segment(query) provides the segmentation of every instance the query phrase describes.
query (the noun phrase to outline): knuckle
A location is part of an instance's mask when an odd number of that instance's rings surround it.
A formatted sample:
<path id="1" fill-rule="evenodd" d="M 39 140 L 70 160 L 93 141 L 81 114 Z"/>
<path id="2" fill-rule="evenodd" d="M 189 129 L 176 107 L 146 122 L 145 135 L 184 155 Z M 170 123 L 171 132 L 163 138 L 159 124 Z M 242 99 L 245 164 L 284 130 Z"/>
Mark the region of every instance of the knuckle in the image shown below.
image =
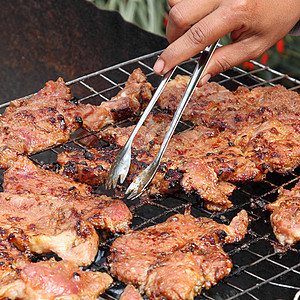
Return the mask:
<path id="1" fill-rule="evenodd" d="M 188 32 L 188 37 L 189 39 L 192 44 L 200 45 L 205 44 L 205 43 L 207 39 L 207 33 L 206 35 L 207 30 L 205 30 L 205 26 L 200 26 L 196 24 L 197 25 L 192 26 Z"/>
<path id="2" fill-rule="evenodd" d="M 169 13 L 169 20 L 172 20 L 173 23 L 176 27 L 181 28 L 185 27 L 187 25 L 186 20 L 186 19 L 182 14 L 181 10 L 177 8 L 179 7 L 177 6 L 173 6 L 175 7 L 172 7 Z"/>
<path id="3" fill-rule="evenodd" d="M 233 66 L 230 62 L 226 57 L 222 57 L 215 60 L 216 69 L 218 70 L 217 73 L 221 73 L 226 71 L 233 67 Z"/>

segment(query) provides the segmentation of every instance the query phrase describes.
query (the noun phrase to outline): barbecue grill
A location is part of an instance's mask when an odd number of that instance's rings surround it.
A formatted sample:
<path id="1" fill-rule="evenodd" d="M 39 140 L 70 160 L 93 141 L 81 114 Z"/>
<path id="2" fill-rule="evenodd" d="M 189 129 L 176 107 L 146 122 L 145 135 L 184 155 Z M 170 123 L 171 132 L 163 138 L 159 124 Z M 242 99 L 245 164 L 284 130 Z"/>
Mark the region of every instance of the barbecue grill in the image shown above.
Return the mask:
<path id="1" fill-rule="evenodd" d="M 202 216 L 211 218 L 218 222 L 227 224 L 241 209 L 246 209 L 251 219 L 249 230 L 244 240 L 236 244 L 225 246 L 225 250 L 233 260 L 233 268 L 231 274 L 209 290 L 203 290 L 201 295 L 194 299 L 298 299 L 299 295 L 297 293 L 300 289 L 300 252 L 299 243 L 287 249 L 282 247 L 277 241 L 273 233 L 269 218 L 270 213 L 264 209 L 265 205 L 276 200 L 279 188 L 283 187 L 290 190 L 300 178 L 300 166 L 288 175 L 269 173 L 264 181 L 239 185 L 231 197 L 234 206 L 224 212 L 211 212 L 204 209 L 194 196 L 188 196 L 178 193 L 155 199 L 150 203 L 145 204 L 138 199 L 125 201 L 128 206 L 133 209 L 133 216 L 132 229 L 136 230 L 162 222 L 175 213 L 183 213 L 186 208 L 190 206 L 192 215 L 196 217 Z M 157 87 L 161 77 L 153 73 L 152 66 L 161 52 L 158 51 L 105 68 L 67 82 L 75 101 L 99 105 L 103 101 L 107 101 L 122 89 L 130 73 L 137 67 L 141 68 L 153 86 Z M 281 84 L 292 90 L 300 92 L 300 81 L 263 65 L 255 61 L 250 61 L 257 67 L 249 73 L 236 67 L 211 79 L 233 91 L 239 86 L 246 86 L 252 88 L 259 86 Z M 82 129 L 74 133 L 67 143 L 31 155 L 31 159 L 40 165 L 54 163 L 59 152 L 64 151 L 64 147 L 87 149 L 87 141 L 95 147 L 105 147 L 106 145 L 96 137 L 96 133 Z M 97 259 L 88 269 L 93 270 L 107 271 L 106 258 L 109 254 L 109 248 L 116 235 L 100 243 Z M 111 288 L 101 295 L 99 299 L 118 299 L 125 286 L 122 282 L 115 281 Z M 181 64 L 177 69 L 174 76 L 179 73 L 185 75 L 190 75 L 197 61 L 197 56 Z M 190 124 L 182 122 L 178 125 L 178 131 L 188 128 Z M 0 105 L 0 112 L 3 113 L 9 102 Z M 114 125 L 119 126 L 128 125 L 129 119 Z M 99 187 L 96 192 L 106 192 L 103 188 Z"/>
<path id="2" fill-rule="evenodd" d="M 95 8 L 79 0 L 71 0 L 67 9 L 66 1 L 16 1 L 4 1 L 0 12 L 2 29 L 9 23 L 5 17 L 5 12 L 17 21 L 1 31 L 8 50 L 25 55 L 25 60 L 17 59 L 1 65 L 0 75 L 8 90 L 17 93 L 9 95 L 16 98 L 24 93 L 23 87 L 38 88 L 37 84 L 59 75 L 68 80 L 82 74 L 87 74 L 67 82 L 76 101 L 98 105 L 103 101 L 107 101 L 122 89 L 130 73 L 137 67 L 141 68 L 153 86 L 158 87 L 160 77 L 154 74 L 152 68 L 161 51 L 153 52 L 167 44 L 157 37 L 148 40 L 149 35 L 122 21 L 114 14 L 100 16 L 94 12 Z M 192 215 L 196 217 L 202 216 L 211 218 L 218 222 L 227 224 L 241 209 L 246 209 L 251 219 L 248 233 L 243 241 L 232 245 L 225 245 L 224 249 L 229 255 L 233 263 L 231 274 L 209 290 L 204 290 L 196 299 L 246 299 L 300 299 L 300 243 L 292 246 L 288 249 L 282 247 L 277 241 L 273 233 L 269 218 L 270 213 L 264 209 L 265 205 L 276 200 L 279 188 L 291 189 L 300 178 L 300 167 L 287 175 L 269 173 L 264 181 L 239 185 L 230 198 L 234 206 L 223 213 L 206 211 L 193 195 L 189 196 L 178 193 L 155 199 L 150 203 L 145 204 L 138 199 L 125 201 L 128 206 L 133 209 L 132 229 L 136 230 L 162 222 L 175 213 L 183 213 L 186 208 L 190 206 Z M 236 67 L 211 79 L 233 91 L 239 86 L 253 87 L 280 84 L 300 94 L 300 81 L 263 65 L 255 61 L 250 61 L 255 65 L 255 69 L 248 72 Z M 89 144 L 95 147 L 106 147 L 104 143 L 97 138 L 95 133 L 82 129 L 74 133 L 67 143 L 31 155 L 31 159 L 40 165 L 51 164 L 55 162 L 58 153 L 64 151 L 64 147 L 70 147 L 87 149 Z M 107 271 L 106 258 L 109 254 L 109 248 L 117 234 L 101 242 L 96 260 L 88 269 L 93 270 Z M 103 34 L 103 28 L 93 35 L 91 30 L 100 23 L 101 17 L 110 24 L 117 21 L 115 31 L 121 29 L 121 34 L 113 36 L 113 28 L 109 33 L 111 42 L 97 39 Z M 67 43 L 53 44 L 50 28 L 59 28 L 57 21 L 65 20 L 63 29 L 57 39 L 67 36 L 74 31 L 73 38 L 77 43 L 66 49 Z M 115 281 L 111 288 L 98 298 L 102 299 L 117 300 L 125 287 L 123 283 Z M 179 65 L 175 74 L 191 75 L 197 61 L 197 57 Z M 130 39 L 126 49 L 119 44 L 114 47 L 114 43 L 124 33 L 124 40 Z M 14 54 L 8 53 L 0 47 L 1 62 Z M 104 55 L 102 62 L 98 58 L 102 56 L 101 47 L 114 52 Z M 191 124 L 180 122 L 178 130 L 185 130 Z M 0 105 L 0 114 L 9 105 L 8 101 Z M 1 89 L 1 99 L 8 99 L 8 94 Z M 128 125 L 129 120 L 114 125 L 119 126 Z M 43 18 L 38 19 L 42 11 L 49 13 Z M 47 50 L 46 45 L 54 45 L 52 52 Z M 10 36 L 14 37 L 12 47 L 8 42 Z M 100 186 L 96 192 L 108 192 Z M 30 39 L 32 33 L 40 39 L 34 40 Z M 14 3 L 19 5 L 19 10 L 15 11 Z M 147 55 L 139 56 L 146 51 L 151 52 Z M 77 53 L 75 59 L 69 53 Z M 45 65 L 51 70 L 45 73 Z M 88 49 L 82 50 L 86 45 L 91 45 Z M 35 27 L 31 26 L 33 22 L 37 22 Z M 27 49 L 24 53 L 21 46 Z M 125 35 L 131 31 L 130 37 Z M 93 55 L 100 50 L 98 56 Z M 52 57 L 59 58 L 56 62 Z M 97 68 L 101 70 L 92 73 Z M 28 9 L 28 6 L 37 10 Z"/>

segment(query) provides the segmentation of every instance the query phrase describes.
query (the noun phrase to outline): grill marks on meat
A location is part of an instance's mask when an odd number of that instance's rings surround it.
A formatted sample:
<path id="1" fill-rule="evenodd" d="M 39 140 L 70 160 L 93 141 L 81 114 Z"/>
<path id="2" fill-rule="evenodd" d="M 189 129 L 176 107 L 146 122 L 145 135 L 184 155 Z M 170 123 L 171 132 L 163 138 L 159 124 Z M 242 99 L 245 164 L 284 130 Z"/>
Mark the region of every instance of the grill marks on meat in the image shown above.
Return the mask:
<path id="1" fill-rule="evenodd" d="M 9 106 L 0 118 L 0 142 L 1 154 L 0 158 L 1 168 L 8 168 L 16 158 L 17 153 L 30 153 L 35 152 L 65 141 L 69 138 L 70 133 L 80 126 L 79 122 L 74 122 L 79 113 L 77 111 L 76 105 L 68 101 L 71 97 L 70 92 L 60 77 L 56 82 L 51 81 L 47 83 L 45 87 L 30 99 L 19 99 L 11 102 Z"/>
<path id="2" fill-rule="evenodd" d="M 26 300 L 35 299 L 47 299 L 51 300 L 66 299 L 78 299 L 89 300 L 98 299 L 97 296 L 105 291 L 109 287 L 113 280 L 109 275 L 101 272 L 81 271 L 78 266 L 66 261 L 56 261 L 52 259 L 48 261 L 42 261 L 35 263 L 26 263 L 19 270 L 15 277 L 8 282 L 1 281 L 0 292 L 1 299 L 22 299 Z"/>
<path id="3" fill-rule="evenodd" d="M 162 159 L 161 165 L 149 187 L 149 194 L 162 194 L 182 188 L 187 193 L 196 192 L 204 201 L 205 206 L 211 210 L 223 210 L 232 206 L 228 198 L 236 187 L 231 183 L 253 180 L 260 180 L 264 175 L 251 160 L 247 158 L 241 150 L 231 142 L 232 136 L 224 132 L 219 133 L 212 129 L 200 125 L 192 129 L 174 135 Z M 101 137 L 110 143 L 117 144 L 117 149 L 106 148 L 89 150 L 90 155 L 86 159 L 86 151 L 72 151 L 58 154 L 57 162 L 63 166 L 63 173 L 76 180 L 94 185 L 103 183 L 118 151 L 124 145 L 132 130 L 132 126 L 118 129 L 110 127 L 101 132 Z M 128 178 L 129 182 L 153 160 L 158 151 L 165 133 L 170 121 L 170 117 L 162 113 L 151 115 L 142 127 L 141 133 L 134 142 L 132 152 L 132 163 Z M 143 132 L 148 133 L 143 136 Z"/>
<path id="4" fill-rule="evenodd" d="M 264 173 L 268 171 L 284 173 L 289 172 L 299 165 L 300 161 L 300 149 L 299 145 L 300 135 L 300 120 L 299 116 L 300 112 L 300 97 L 298 93 L 288 90 L 282 86 L 278 85 L 271 87 L 260 87 L 250 90 L 244 87 L 240 87 L 237 91 L 231 92 L 216 83 L 209 83 L 204 86 L 196 89 L 183 115 L 183 119 L 192 121 L 195 124 L 201 124 L 219 131 L 223 131 L 227 135 L 231 134 L 230 143 L 240 148 L 246 157 L 255 163 L 256 167 Z M 169 110 L 174 113 L 188 81 L 188 77 L 178 75 L 173 81 L 169 82 L 162 94 L 158 102 L 161 107 Z"/>
<path id="5" fill-rule="evenodd" d="M 290 113 L 300 112 L 299 95 L 295 92 L 289 91 L 281 85 L 277 85 L 272 87 L 258 87 L 251 90 L 245 87 L 239 87 L 234 93 L 216 83 L 212 82 L 201 87 L 197 87 L 183 114 L 183 119 L 188 120 L 198 125 L 203 124 L 208 127 L 218 128 L 222 130 L 226 129 L 237 130 L 253 123 L 258 124 L 284 113 L 292 112 Z M 158 102 L 161 108 L 169 110 L 174 113 L 184 92 L 189 80 L 188 76 L 177 75 L 174 80 L 170 81 L 164 89 Z"/>
<path id="6" fill-rule="evenodd" d="M 82 126 L 92 130 L 98 130 L 106 125 L 122 119 L 135 116 L 139 114 L 143 106 L 148 102 L 151 97 L 152 85 L 146 82 L 146 78 L 140 69 L 136 69 L 130 76 L 123 90 L 115 97 L 110 101 L 104 102 L 99 106 L 79 104 L 77 105 L 68 101 L 71 97 L 70 91 L 61 77 L 55 82 L 51 81 L 47 82 L 45 87 L 31 98 L 14 100 L 0 118 L 0 147 L 1 151 L 0 160 L 0 168 L 6 168 L 10 166 L 16 158 L 18 153 L 30 154 L 67 141 L 71 133 Z"/>
<path id="7" fill-rule="evenodd" d="M 19 156 L 14 165 L 5 172 L 3 187 L 5 192 L 20 194 L 53 195 L 53 202 L 56 198 L 57 206 L 66 204 L 72 207 L 79 218 L 90 223 L 97 228 L 106 229 L 112 232 L 125 232 L 129 230 L 129 225 L 132 218 L 132 215 L 125 203 L 120 200 L 111 198 L 104 195 L 91 194 L 91 187 L 85 184 L 79 183 L 49 170 L 45 170 L 37 166 L 25 156 Z"/>
<path id="8" fill-rule="evenodd" d="M 2 239 L 8 238 L 16 247 L 23 251 L 28 250 L 35 253 L 40 253 L 54 252 L 61 258 L 82 266 L 87 266 L 93 261 L 97 253 L 99 238 L 93 226 L 88 222 L 81 220 L 76 214 L 72 206 L 64 203 L 59 198 L 43 195 L 26 194 L 22 195 L 2 192 L 0 196 L 1 217 L 0 221 L 1 235 Z"/>
<path id="9" fill-rule="evenodd" d="M 272 212 L 270 218 L 274 233 L 280 244 L 285 245 L 290 245 L 294 244 L 300 240 L 300 182 L 298 182 L 292 190 L 280 189 L 278 199 L 274 202 L 267 205 L 267 209 Z"/>
<path id="10" fill-rule="evenodd" d="M 241 210 L 228 226 L 220 224 L 210 219 L 204 218 L 195 218 L 189 214 L 177 214 L 169 218 L 163 223 L 124 235 L 113 242 L 109 259 L 111 274 L 123 282 L 132 284 L 137 287 L 151 299 L 191 299 L 201 293 L 202 288 L 208 289 L 230 273 L 232 267 L 232 263 L 229 257 L 221 247 L 226 243 L 233 243 L 241 240 L 247 232 L 248 218 L 246 211 Z"/>

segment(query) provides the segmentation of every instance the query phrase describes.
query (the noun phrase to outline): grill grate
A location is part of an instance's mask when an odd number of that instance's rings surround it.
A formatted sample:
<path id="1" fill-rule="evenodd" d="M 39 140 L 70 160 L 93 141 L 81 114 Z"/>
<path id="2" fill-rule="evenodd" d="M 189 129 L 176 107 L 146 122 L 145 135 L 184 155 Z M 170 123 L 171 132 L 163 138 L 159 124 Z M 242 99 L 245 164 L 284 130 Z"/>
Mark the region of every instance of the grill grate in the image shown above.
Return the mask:
<path id="1" fill-rule="evenodd" d="M 203 290 L 201 295 L 194 299 L 246 299 L 298 299 L 300 287 L 300 247 L 299 243 L 284 252 L 280 251 L 281 248 L 273 234 L 269 219 L 269 213 L 263 209 L 265 204 L 275 201 L 280 187 L 291 188 L 300 178 L 300 167 L 293 172 L 285 176 L 278 174 L 268 174 L 264 181 L 239 186 L 230 198 L 235 206 L 224 212 L 210 212 L 204 209 L 196 199 L 179 193 L 165 198 L 153 200 L 150 204 L 145 205 L 136 200 L 126 202 L 129 207 L 134 207 L 132 229 L 139 229 L 165 221 L 170 216 L 176 213 L 183 213 L 187 205 L 191 206 L 192 215 L 196 217 L 202 216 L 211 218 L 222 223 L 228 223 L 242 208 L 246 209 L 252 221 L 245 239 L 239 243 L 225 246 L 225 250 L 231 258 L 234 266 L 230 275 L 209 290 Z M 154 87 L 158 86 L 160 78 L 153 73 L 152 67 L 160 52 L 155 52 L 75 79 L 67 83 L 77 101 L 99 105 L 103 101 L 107 101 L 121 89 L 132 71 L 137 67 L 141 68 Z M 246 72 L 236 67 L 213 78 L 213 80 L 231 90 L 235 90 L 239 86 L 245 86 L 252 88 L 259 86 L 281 84 L 292 90 L 300 92 L 300 81 L 263 65 L 255 61 L 251 61 L 255 66 L 254 70 Z M 105 259 L 109 253 L 109 247 L 116 235 L 102 243 L 96 261 L 88 268 L 94 270 L 107 270 Z M 47 164 L 55 162 L 57 154 L 64 149 L 60 146 L 51 148 L 31 156 L 34 161 L 39 164 Z M 96 139 L 95 133 L 83 129 L 76 132 L 65 145 L 70 147 L 85 148 L 83 139 L 88 136 L 95 136 L 95 146 L 101 146 L 101 142 Z M 100 296 L 100 299 L 117 299 L 124 288 L 124 284 L 116 281 L 106 293 Z M 175 72 L 185 75 L 191 75 L 198 58 L 193 58 L 179 66 Z M 0 106 L 0 110 L 4 110 L 9 103 L 5 103 Z"/>

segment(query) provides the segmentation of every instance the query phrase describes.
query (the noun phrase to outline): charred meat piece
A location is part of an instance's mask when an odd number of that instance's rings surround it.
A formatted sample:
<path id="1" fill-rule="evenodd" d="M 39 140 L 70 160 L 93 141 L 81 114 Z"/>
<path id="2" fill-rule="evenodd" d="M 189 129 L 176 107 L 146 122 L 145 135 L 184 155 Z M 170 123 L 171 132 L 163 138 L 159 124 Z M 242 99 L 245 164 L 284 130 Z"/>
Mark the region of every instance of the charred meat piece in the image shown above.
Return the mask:
<path id="1" fill-rule="evenodd" d="M 29 99 L 20 99 L 12 101 L 4 113 L 0 118 L 0 147 L 1 151 L 0 160 L 0 164 L 1 168 L 7 168 L 15 160 L 17 153 L 30 153 L 38 151 L 65 141 L 69 138 L 69 134 L 81 126 L 80 122 L 77 121 L 79 117 L 79 113 L 76 105 L 68 101 L 71 97 L 70 91 L 60 77 L 56 82 L 50 81 L 46 83 L 46 87 L 39 91 L 36 95 Z"/>
<path id="2" fill-rule="evenodd" d="M 168 114 L 160 112 L 153 110 L 148 116 L 135 137 L 133 144 L 134 149 L 138 150 L 149 151 L 154 151 L 152 148 L 161 144 L 171 122 L 172 117 Z M 102 139 L 110 144 L 115 144 L 120 147 L 124 146 L 133 130 L 135 125 L 131 126 L 125 127 L 115 127 L 111 126 L 99 132 L 98 136 Z"/>
<path id="3" fill-rule="evenodd" d="M 151 97 L 152 85 L 146 82 L 146 78 L 140 69 L 136 69 L 130 76 L 123 90 L 115 97 L 108 101 L 104 102 L 99 106 L 77 104 L 67 101 L 71 99 L 70 89 L 64 83 L 63 79 L 59 78 L 56 82 L 50 81 L 46 83 L 46 87 L 29 99 L 20 99 L 12 101 L 10 105 L 5 112 L 0 118 L 0 147 L 1 151 L 0 160 L 0 168 L 8 168 L 16 158 L 18 153 L 30 154 L 67 141 L 71 133 L 82 126 L 92 130 L 98 130 L 106 125 L 122 119 L 135 116 L 139 114 L 141 110 Z"/>
<path id="4" fill-rule="evenodd" d="M 43 253 L 54 252 L 61 258 L 82 266 L 89 265 L 93 260 L 97 254 L 99 238 L 93 226 L 88 222 L 81 220 L 77 215 L 72 205 L 68 203 L 64 203 L 64 200 L 53 196 L 26 194 L 22 195 L 2 192 L 0 196 L 1 217 L 0 221 L 1 235 L 3 239 L 8 238 L 20 251 L 29 250 L 34 253 Z"/>
<path id="5" fill-rule="evenodd" d="M 177 214 L 169 218 L 163 223 L 130 233 L 116 239 L 111 246 L 111 254 L 108 258 L 111 274 L 123 282 L 132 284 L 137 287 L 151 299 L 190 299 L 201 293 L 202 288 L 209 288 L 230 273 L 232 267 L 232 263 L 229 257 L 221 247 L 226 243 L 232 243 L 242 240 L 247 231 L 248 221 L 247 213 L 243 210 L 234 218 L 228 226 L 220 224 L 204 217 L 196 218 L 187 213 L 183 215 Z"/>
<path id="6" fill-rule="evenodd" d="M 278 199 L 274 202 L 267 205 L 267 209 L 271 211 L 272 213 L 270 218 L 274 233 L 280 244 L 285 245 L 290 245 L 294 244 L 300 240 L 300 181 L 295 186 L 295 187 L 290 190 L 282 189 L 279 190 L 279 195 Z"/>
<path id="7" fill-rule="evenodd" d="M 49 170 L 47 170 L 37 166 L 32 160 L 23 155 L 19 155 L 13 166 L 6 170 L 4 174 L 3 187 L 4 191 L 14 193 L 27 193 L 50 195 L 58 197 L 74 195 L 75 194 L 83 196 L 90 196 L 92 188 L 88 185 L 76 182 L 68 178 Z"/>
<path id="8" fill-rule="evenodd" d="M 17 294 L 11 290 L 19 290 L 23 288 L 23 284 L 18 280 L 20 276 L 20 272 L 23 267 L 30 262 L 30 255 L 21 252 L 15 247 L 7 240 L 0 240 L 0 299 L 15 299 Z"/>
<path id="9" fill-rule="evenodd" d="M 231 142 L 233 136 L 225 132 L 218 133 L 212 129 L 197 125 L 194 129 L 184 131 L 173 136 L 163 158 L 160 166 L 154 178 L 149 187 L 149 194 L 164 194 L 176 190 L 182 189 L 189 194 L 193 192 L 197 193 L 204 202 L 206 207 L 211 210 L 223 210 L 232 206 L 228 198 L 236 187 L 232 183 L 259 180 L 265 176 L 263 172 L 257 168 L 253 162 L 243 154 L 241 150 Z M 103 183 L 119 149 L 112 149 L 108 147 L 100 150 L 94 149 L 89 149 L 90 159 L 86 159 L 86 151 L 72 151 L 59 154 L 56 161 L 63 166 L 63 173 L 68 176 L 79 181 L 95 185 Z M 159 149 L 162 134 L 156 136 L 151 134 L 153 121 L 145 124 L 145 131 L 150 133 L 143 139 L 140 135 L 132 151 L 132 162 L 128 178 L 129 182 L 150 163 L 152 162 Z M 125 128 L 121 128 L 120 132 L 112 128 L 105 129 L 103 136 L 119 146 L 123 146 L 122 136 L 130 134 L 132 127 L 127 127 L 127 133 Z M 166 118 L 164 114 L 155 117 L 155 123 L 163 124 Z M 150 134 L 153 138 L 149 141 Z"/>
<path id="10" fill-rule="evenodd" d="M 272 119 L 260 124 L 249 125 L 238 132 L 235 136 L 234 143 L 241 148 L 245 156 L 255 163 L 256 165 L 261 171 L 266 173 L 267 171 L 281 173 L 286 173 L 291 171 L 300 165 L 300 132 L 299 128 L 300 122 L 300 118 L 298 118 L 298 124 L 288 124 L 291 122 L 290 115 L 284 116 L 277 119 Z"/>
<path id="11" fill-rule="evenodd" d="M 211 82 L 201 87 L 197 87 L 194 92 L 183 114 L 183 120 L 189 120 L 195 124 L 216 128 L 223 130 L 228 129 L 235 130 L 254 123 L 261 123 L 274 117 L 283 112 L 287 112 L 300 113 L 300 97 L 298 93 L 291 91 L 280 85 L 272 87 L 260 87 L 250 90 L 245 87 L 239 87 L 234 93 L 214 82 Z M 170 81 L 167 85 L 158 101 L 161 108 L 167 109 L 174 113 L 184 92 L 189 80 L 188 76 L 177 75 L 174 80 Z"/>
<path id="12" fill-rule="evenodd" d="M 78 266 L 66 261 L 56 261 L 52 259 L 48 261 L 42 261 L 35 263 L 28 263 L 22 267 L 16 278 L 9 283 L 3 283 L 0 287 L 0 295 L 1 299 L 22 299 L 26 300 L 37 299 L 46 299 L 50 300 L 69 299 L 96 300 L 99 294 L 103 293 L 110 285 L 113 280 L 108 274 L 99 272 L 81 271 Z"/>
<path id="13" fill-rule="evenodd" d="M 105 129 L 98 134 L 101 139 L 111 144 L 111 146 L 100 150 L 92 148 L 87 151 L 83 150 L 81 151 L 69 149 L 65 152 L 58 154 L 57 158 L 57 162 L 63 166 L 62 173 L 67 176 L 73 179 L 93 186 L 97 186 L 104 183 L 110 168 L 121 146 L 124 146 L 135 125 L 131 126 L 118 128 L 111 126 Z M 143 156 L 143 159 L 150 155 L 149 162 L 153 154 L 149 154 L 159 150 L 159 146 L 171 120 L 170 115 L 155 112 L 157 113 L 150 113 L 144 124 L 140 129 L 133 143 L 133 159 L 137 156 Z M 137 162 L 142 159 L 135 159 L 136 164 Z"/>
<path id="14" fill-rule="evenodd" d="M 139 68 L 134 70 L 128 79 L 123 89 L 114 97 L 108 101 L 103 102 L 98 106 L 94 106 L 89 104 L 79 106 L 82 108 L 82 112 L 81 116 L 83 121 L 83 126 L 94 131 L 100 130 L 103 127 L 114 122 L 137 116 L 138 116 L 151 99 L 153 87 L 150 83 L 146 81 L 146 77 Z"/>
<path id="15" fill-rule="evenodd" d="M 97 228 L 106 229 L 112 232 L 125 232 L 129 230 L 129 225 L 132 218 L 132 215 L 125 203 L 118 199 L 114 199 L 106 196 L 91 193 L 91 187 L 85 184 L 78 183 L 66 177 L 56 173 L 50 170 L 46 170 L 36 166 L 33 162 L 26 157 L 20 155 L 14 165 L 5 172 L 3 187 L 5 192 L 20 194 L 29 193 L 37 195 L 50 195 L 55 196 L 52 200 L 58 200 L 57 205 L 67 204 L 72 206 L 75 210 L 78 217 L 89 222 Z"/>

